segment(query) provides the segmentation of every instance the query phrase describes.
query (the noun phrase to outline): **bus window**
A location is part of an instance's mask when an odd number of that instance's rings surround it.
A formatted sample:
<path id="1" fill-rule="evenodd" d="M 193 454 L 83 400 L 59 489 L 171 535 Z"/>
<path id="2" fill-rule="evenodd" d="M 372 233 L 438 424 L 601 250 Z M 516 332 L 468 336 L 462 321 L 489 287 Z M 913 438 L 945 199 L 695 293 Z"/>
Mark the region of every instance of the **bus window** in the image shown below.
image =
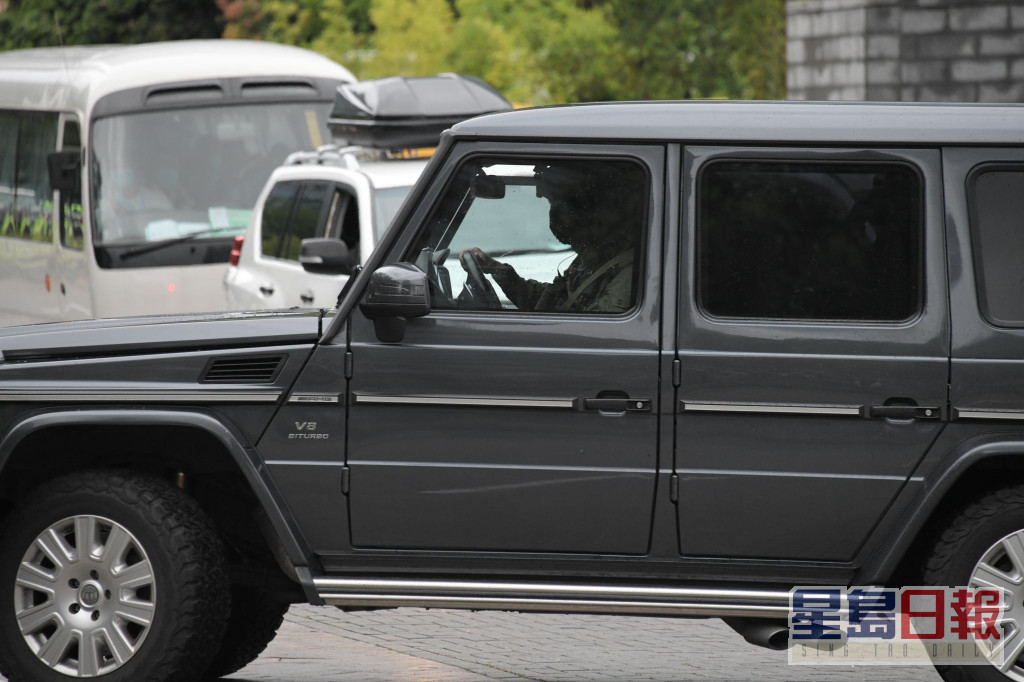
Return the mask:
<path id="1" fill-rule="evenodd" d="M 15 180 L 15 170 L 19 117 L 14 112 L 0 111 L 0 236 L 13 236 L 15 220 L 14 212 Z"/>
<path id="2" fill-rule="evenodd" d="M 309 118 L 319 122 L 315 132 L 327 137 L 325 122 L 329 103 L 284 103 L 255 105 L 231 105 L 125 114 L 99 119 L 93 125 L 91 175 L 95 238 L 97 245 L 142 244 L 193 236 L 198 239 L 229 238 L 245 232 L 255 202 L 272 170 L 281 164 L 291 151 L 309 148 L 312 144 Z M 149 253 L 165 259 L 168 255 L 150 250 L 130 263 L 137 268 Z M 118 267 L 120 262 L 114 258 L 108 267 Z"/>
<path id="3" fill-rule="evenodd" d="M 34 112 L 22 112 L 17 143 L 16 180 L 14 210 L 17 222 L 13 236 L 32 241 L 51 242 L 52 238 L 53 193 L 50 186 L 47 165 L 47 156 L 56 149 L 58 115 L 54 113 Z"/>

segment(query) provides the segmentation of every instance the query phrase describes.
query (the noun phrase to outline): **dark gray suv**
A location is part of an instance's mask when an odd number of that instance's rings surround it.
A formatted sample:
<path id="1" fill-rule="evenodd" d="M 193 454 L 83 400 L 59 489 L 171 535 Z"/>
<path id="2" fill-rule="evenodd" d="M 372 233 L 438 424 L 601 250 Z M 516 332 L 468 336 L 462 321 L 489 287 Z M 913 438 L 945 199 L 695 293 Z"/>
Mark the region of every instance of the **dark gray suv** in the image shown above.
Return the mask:
<path id="1" fill-rule="evenodd" d="M 421 607 L 722 617 L 753 643 L 785 647 L 789 590 L 796 585 L 990 585 L 1013 596 L 1001 625 L 1009 654 L 1005 666 L 941 669 L 948 680 L 1024 679 L 1024 229 L 1024 111 L 1022 107 L 711 102 L 606 104 L 520 111 L 477 118 L 452 128 L 370 261 L 329 311 L 140 318 L 25 327 L 0 331 L 0 672 L 15 682 L 98 676 L 108 681 L 192 680 L 231 673 L 253 659 L 272 638 L 290 602 L 363 609 Z"/>

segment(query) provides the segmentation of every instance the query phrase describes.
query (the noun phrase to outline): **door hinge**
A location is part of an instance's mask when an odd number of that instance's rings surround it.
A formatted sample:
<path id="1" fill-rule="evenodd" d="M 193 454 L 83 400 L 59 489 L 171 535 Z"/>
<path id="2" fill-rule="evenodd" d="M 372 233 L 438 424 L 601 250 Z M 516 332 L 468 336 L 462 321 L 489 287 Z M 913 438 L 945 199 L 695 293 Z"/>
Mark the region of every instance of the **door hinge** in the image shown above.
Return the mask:
<path id="1" fill-rule="evenodd" d="M 672 366 L 672 385 L 675 387 L 679 387 L 681 384 L 681 361 L 677 358 L 673 359 Z"/>
<path id="2" fill-rule="evenodd" d="M 350 351 L 346 351 L 344 359 L 344 375 L 346 379 L 351 379 L 353 375 L 353 363 L 354 365 L 353 353 Z"/>
<path id="3" fill-rule="evenodd" d="M 672 474 L 670 478 L 670 501 L 674 503 L 678 503 L 679 493 L 679 478 L 677 474 Z"/>
<path id="4" fill-rule="evenodd" d="M 341 487 L 343 495 L 348 495 L 350 488 L 350 468 L 346 466 L 342 467 L 341 483 Z"/>

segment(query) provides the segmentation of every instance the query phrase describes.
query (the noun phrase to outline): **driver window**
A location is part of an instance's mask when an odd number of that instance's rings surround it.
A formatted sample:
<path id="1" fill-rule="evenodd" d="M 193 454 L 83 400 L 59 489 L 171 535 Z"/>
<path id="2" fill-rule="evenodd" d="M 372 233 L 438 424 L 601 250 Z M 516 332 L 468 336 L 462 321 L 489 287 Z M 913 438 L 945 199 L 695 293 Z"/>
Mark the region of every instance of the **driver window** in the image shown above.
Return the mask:
<path id="1" fill-rule="evenodd" d="M 615 314 L 633 309 L 638 297 L 642 240 L 649 194 L 647 175 L 639 164 L 629 161 L 555 159 L 525 162 L 520 159 L 474 159 L 463 164 L 409 258 L 429 275 L 434 309 Z"/>

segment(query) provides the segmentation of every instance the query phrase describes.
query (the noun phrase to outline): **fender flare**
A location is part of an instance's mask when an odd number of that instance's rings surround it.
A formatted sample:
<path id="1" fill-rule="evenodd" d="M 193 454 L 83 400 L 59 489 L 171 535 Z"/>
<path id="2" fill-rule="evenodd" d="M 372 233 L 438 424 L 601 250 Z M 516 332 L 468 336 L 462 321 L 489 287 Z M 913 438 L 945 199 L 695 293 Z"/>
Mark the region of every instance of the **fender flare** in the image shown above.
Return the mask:
<path id="1" fill-rule="evenodd" d="M 944 496 L 949 492 L 971 467 L 984 460 L 999 456 L 1018 455 L 1024 460 L 1024 439 L 1018 434 L 987 434 L 963 441 L 939 461 L 925 478 L 925 485 L 908 504 L 908 510 L 912 512 L 903 518 L 888 533 L 878 549 L 868 560 L 858 575 L 858 583 L 863 584 L 873 584 L 891 575 L 921 531 L 937 509 Z"/>
<path id="2" fill-rule="evenodd" d="M 274 484 L 256 449 L 238 429 L 209 412 L 195 409 L 138 409 L 101 408 L 97 409 L 50 410 L 37 411 L 24 415 L 4 432 L 0 441 L 0 475 L 2 475 L 13 451 L 29 435 L 52 427 L 93 425 L 122 426 L 180 426 L 197 428 L 212 436 L 223 445 L 244 477 L 268 518 L 306 596 L 314 604 L 321 603 L 310 573 L 311 553 L 298 528 L 283 511 L 285 507 L 282 496 Z"/>

